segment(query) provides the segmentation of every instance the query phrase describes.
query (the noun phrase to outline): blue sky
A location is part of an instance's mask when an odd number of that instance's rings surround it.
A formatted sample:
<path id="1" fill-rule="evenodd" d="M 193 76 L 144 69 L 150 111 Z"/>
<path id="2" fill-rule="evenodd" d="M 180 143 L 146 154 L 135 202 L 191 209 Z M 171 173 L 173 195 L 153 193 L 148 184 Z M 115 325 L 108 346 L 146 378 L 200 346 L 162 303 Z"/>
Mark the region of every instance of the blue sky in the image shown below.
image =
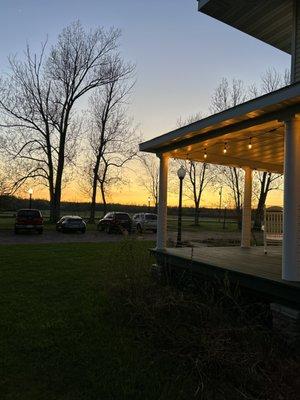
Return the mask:
<path id="1" fill-rule="evenodd" d="M 79 19 L 85 27 L 112 26 L 122 28 L 122 52 L 125 58 L 137 64 L 137 81 L 131 107 L 131 112 L 145 139 L 156 136 L 174 128 L 179 117 L 185 117 L 200 111 L 207 112 L 210 95 L 222 77 L 239 78 L 248 83 L 258 81 L 261 75 L 267 67 L 273 66 L 279 70 L 283 70 L 291 65 L 289 56 L 265 44 L 198 12 L 196 0 L 32 0 L 0 0 L 0 72 L 7 71 L 7 56 L 13 53 L 21 56 L 27 42 L 37 51 L 41 42 L 48 36 L 50 43 L 55 41 L 62 28 L 75 20 Z"/>

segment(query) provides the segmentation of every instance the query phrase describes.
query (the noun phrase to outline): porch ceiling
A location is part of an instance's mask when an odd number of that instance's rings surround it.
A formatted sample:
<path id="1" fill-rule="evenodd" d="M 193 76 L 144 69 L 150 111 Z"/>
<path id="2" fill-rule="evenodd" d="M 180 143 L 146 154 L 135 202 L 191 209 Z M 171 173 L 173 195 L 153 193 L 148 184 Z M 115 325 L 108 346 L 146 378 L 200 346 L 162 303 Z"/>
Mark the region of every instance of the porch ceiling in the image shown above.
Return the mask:
<path id="1" fill-rule="evenodd" d="M 171 158 L 187 159 L 221 165 L 240 167 L 248 166 L 254 169 L 271 172 L 283 173 L 284 147 L 284 127 L 282 123 L 276 120 L 232 133 L 206 140 L 202 142 L 192 144 L 169 152 Z M 223 153 L 226 148 L 226 154 Z"/>
<path id="2" fill-rule="evenodd" d="M 239 30 L 275 47 L 290 54 L 291 52 L 292 30 L 292 14 L 293 0 L 267 0 L 263 1 L 259 0 L 238 0 L 198 0 L 198 7 L 199 11 L 208 15 Z"/>
<path id="3" fill-rule="evenodd" d="M 219 113 L 203 119 L 148 141 L 140 144 L 140 150 L 158 154 L 167 153 L 173 158 L 187 159 L 223 165 L 241 167 L 248 166 L 254 169 L 279 173 L 283 173 L 284 147 L 284 121 L 294 115 L 300 115 L 300 82 L 260 97 Z M 250 138 L 252 146 L 249 150 Z M 226 153 L 223 152 L 226 146 Z"/>

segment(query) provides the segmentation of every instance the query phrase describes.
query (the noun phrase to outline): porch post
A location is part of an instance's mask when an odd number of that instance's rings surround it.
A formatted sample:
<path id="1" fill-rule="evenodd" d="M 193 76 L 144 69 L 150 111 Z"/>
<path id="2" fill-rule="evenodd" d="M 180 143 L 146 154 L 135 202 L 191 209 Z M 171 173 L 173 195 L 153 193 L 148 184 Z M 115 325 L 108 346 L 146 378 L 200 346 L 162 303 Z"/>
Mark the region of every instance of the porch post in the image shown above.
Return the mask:
<path id="1" fill-rule="evenodd" d="M 242 225 L 242 229 L 241 248 L 249 248 L 251 245 L 251 214 L 252 192 L 252 169 L 248 166 L 244 168 L 245 173 L 244 184 L 244 197 L 243 206 Z"/>
<path id="2" fill-rule="evenodd" d="M 283 230 L 284 234 L 283 241 L 283 255 L 282 278 L 286 280 L 295 281 L 300 281 L 300 120 L 294 116 L 285 122 L 285 137 L 284 160 L 284 223 Z"/>
<path id="3" fill-rule="evenodd" d="M 158 157 L 160 158 L 159 181 L 159 189 L 158 210 L 157 233 L 157 242 L 156 249 L 161 250 L 165 249 L 166 245 L 167 237 L 167 195 L 168 173 L 168 164 L 169 158 L 166 154 L 162 154 Z"/>

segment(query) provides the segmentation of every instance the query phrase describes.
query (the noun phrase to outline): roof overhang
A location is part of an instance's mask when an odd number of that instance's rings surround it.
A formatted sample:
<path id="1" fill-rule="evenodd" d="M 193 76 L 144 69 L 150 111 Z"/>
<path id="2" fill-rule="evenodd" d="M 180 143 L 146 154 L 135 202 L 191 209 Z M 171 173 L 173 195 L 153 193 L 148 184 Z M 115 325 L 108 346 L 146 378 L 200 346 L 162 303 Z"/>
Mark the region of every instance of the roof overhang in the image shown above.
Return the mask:
<path id="1" fill-rule="evenodd" d="M 277 48 L 287 53 L 291 54 L 293 1 L 291 0 L 238 0 L 198 0 L 198 10 L 212 17 L 237 29 Z"/>
<path id="2" fill-rule="evenodd" d="M 284 122 L 292 116 L 300 114 L 300 83 L 289 86 L 241 104 L 190 124 L 140 144 L 140 150 L 160 154 L 166 153 L 175 158 L 189 159 L 197 161 L 238 167 L 249 166 L 254 169 L 283 173 L 284 147 Z M 252 148 L 250 152 L 249 148 L 250 137 Z M 228 150 L 224 155 L 224 146 Z"/>

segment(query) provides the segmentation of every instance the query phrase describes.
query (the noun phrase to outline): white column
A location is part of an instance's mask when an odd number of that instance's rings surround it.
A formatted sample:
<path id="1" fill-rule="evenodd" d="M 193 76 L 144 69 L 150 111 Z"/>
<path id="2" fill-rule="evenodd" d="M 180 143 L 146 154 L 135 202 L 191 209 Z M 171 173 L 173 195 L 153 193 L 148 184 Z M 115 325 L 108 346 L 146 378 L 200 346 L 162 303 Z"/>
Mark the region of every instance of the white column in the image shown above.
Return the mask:
<path id="1" fill-rule="evenodd" d="M 157 233 L 157 244 L 156 249 L 161 250 L 166 249 L 167 233 L 167 196 L 168 174 L 168 165 L 169 157 L 164 154 L 159 156 L 160 160 L 159 181 L 159 187 L 158 210 Z"/>
<path id="2" fill-rule="evenodd" d="M 284 222 L 283 255 L 282 279 L 294 281 L 300 281 L 300 119 L 293 117 L 290 120 L 285 122 L 285 137 L 284 160 Z"/>
<path id="3" fill-rule="evenodd" d="M 252 192 L 252 169 L 248 166 L 243 168 L 245 172 L 244 183 L 244 196 L 243 207 L 242 226 L 242 230 L 241 247 L 245 248 L 249 248 L 251 245 L 251 214 Z"/>

